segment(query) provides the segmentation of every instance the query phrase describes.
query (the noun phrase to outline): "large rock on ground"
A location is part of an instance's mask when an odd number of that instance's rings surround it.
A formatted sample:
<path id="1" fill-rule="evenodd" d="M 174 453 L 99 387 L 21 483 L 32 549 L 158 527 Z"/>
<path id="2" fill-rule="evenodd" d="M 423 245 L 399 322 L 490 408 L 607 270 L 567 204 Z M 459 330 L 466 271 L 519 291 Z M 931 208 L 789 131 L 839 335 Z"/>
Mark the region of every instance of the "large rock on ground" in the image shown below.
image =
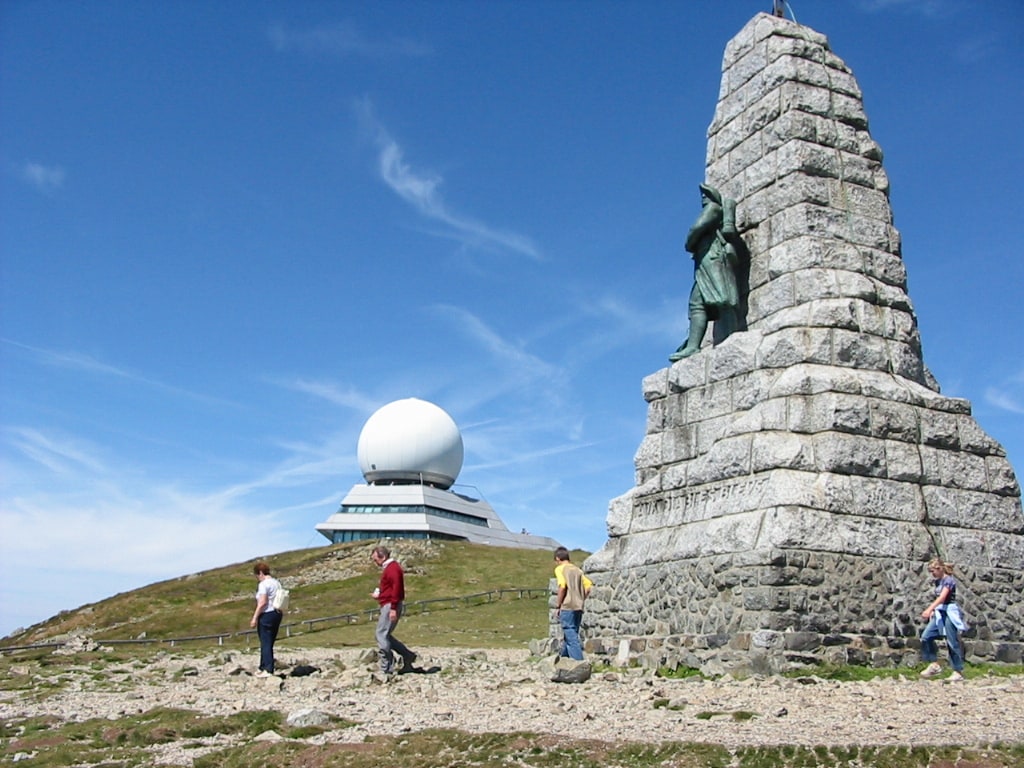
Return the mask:
<path id="1" fill-rule="evenodd" d="M 545 676 L 553 682 L 578 684 L 588 681 L 592 674 L 592 666 L 590 662 L 585 660 L 576 660 L 560 656 L 553 656 L 545 659 L 541 662 L 542 671 Z"/>

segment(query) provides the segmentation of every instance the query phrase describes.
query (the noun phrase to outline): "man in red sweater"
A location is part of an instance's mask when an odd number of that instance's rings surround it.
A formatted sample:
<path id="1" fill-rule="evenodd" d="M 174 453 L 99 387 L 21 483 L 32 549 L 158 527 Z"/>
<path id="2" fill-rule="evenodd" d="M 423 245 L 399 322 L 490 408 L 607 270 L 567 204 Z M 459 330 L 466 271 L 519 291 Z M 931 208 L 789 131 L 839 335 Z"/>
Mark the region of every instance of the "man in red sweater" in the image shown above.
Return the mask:
<path id="1" fill-rule="evenodd" d="M 398 562 L 391 557 L 389 549 L 383 546 L 377 546 L 372 551 L 371 558 L 376 565 L 382 568 L 379 588 L 373 591 L 373 595 L 380 605 L 380 613 L 375 633 L 379 651 L 381 670 L 384 675 L 394 674 L 394 652 L 403 658 L 403 671 L 410 671 L 418 656 L 392 634 L 402 615 L 405 595 L 404 586 L 404 573 Z"/>

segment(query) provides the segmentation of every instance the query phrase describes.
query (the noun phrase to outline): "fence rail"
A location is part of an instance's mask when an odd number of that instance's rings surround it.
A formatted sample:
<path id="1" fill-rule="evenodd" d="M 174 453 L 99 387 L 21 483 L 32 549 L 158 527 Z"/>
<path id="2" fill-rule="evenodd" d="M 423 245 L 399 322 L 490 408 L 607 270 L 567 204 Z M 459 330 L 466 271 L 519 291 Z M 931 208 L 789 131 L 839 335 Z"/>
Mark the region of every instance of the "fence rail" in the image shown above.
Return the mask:
<path id="1" fill-rule="evenodd" d="M 515 599 L 532 599 L 550 594 L 549 588 L 504 588 L 479 592 L 463 596 L 436 598 L 404 603 L 406 616 L 415 611 L 421 614 L 437 608 L 455 609 L 461 605 L 470 606 L 480 605 L 503 599 L 507 595 L 516 595 Z M 256 629 L 177 638 L 152 638 L 108 639 L 96 642 L 103 645 L 152 645 L 165 644 L 173 647 L 180 643 L 215 640 L 220 647 L 227 639 L 243 637 L 247 640 L 258 633 Z M 297 634 L 316 631 L 322 625 L 337 623 L 355 624 L 361 621 L 375 621 L 379 613 L 379 607 L 360 611 L 281 624 L 286 637 L 292 637 L 292 628 L 299 628 Z M 0 646 L 0 654 L 15 651 L 65 647 L 65 642 L 48 642 L 16 646 Z"/>

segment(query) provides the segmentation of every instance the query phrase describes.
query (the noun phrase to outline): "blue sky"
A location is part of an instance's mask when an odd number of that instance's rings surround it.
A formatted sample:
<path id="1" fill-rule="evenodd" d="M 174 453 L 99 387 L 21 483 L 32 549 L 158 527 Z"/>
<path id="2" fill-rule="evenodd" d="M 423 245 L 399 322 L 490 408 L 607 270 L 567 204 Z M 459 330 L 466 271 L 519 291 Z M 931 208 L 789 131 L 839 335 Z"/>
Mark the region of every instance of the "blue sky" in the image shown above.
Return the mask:
<path id="1" fill-rule="evenodd" d="M 769 0 L 440 2 L 60 2 L 9 0 L 0 5 L 0 544 L 5 578 L 0 586 L 0 633 L 146 583 L 285 550 L 326 544 L 313 526 L 330 515 L 359 476 L 355 442 L 368 415 L 392 399 L 415 396 L 446 408 L 463 430 L 467 458 L 458 482 L 478 490 L 509 524 L 593 551 L 604 543 L 607 501 L 629 489 L 646 415 L 640 384 L 683 339 L 692 266 L 681 245 L 695 213 L 724 46 Z M 860 81 L 873 136 L 883 148 L 926 360 L 947 394 L 971 399 L 978 422 L 1024 467 L 1024 348 L 1020 332 L 1024 261 L 1015 251 L 1024 208 L 1023 6 L 1016 0 L 957 3 L 922 0 L 793 0 L 796 20 L 824 33 Z"/>

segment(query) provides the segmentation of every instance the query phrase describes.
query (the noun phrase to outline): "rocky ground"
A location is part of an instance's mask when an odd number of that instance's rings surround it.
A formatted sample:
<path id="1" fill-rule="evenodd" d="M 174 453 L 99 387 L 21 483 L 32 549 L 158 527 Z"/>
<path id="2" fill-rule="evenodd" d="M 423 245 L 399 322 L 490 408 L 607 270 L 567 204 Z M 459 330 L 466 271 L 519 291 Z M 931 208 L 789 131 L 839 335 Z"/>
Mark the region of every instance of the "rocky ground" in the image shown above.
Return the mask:
<path id="1" fill-rule="evenodd" d="M 731 747 L 750 745 L 971 745 L 998 742 L 1024 743 L 1024 677 L 970 676 L 962 683 L 922 680 L 909 671 L 907 678 L 841 683 L 813 678 L 665 679 L 637 670 L 597 672 L 584 684 L 553 684 L 544 665 L 523 650 L 424 649 L 417 665 L 427 673 L 399 675 L 385 682 L 373 673 L 372 654 L 356 650 L 308 649 L 279 651 L 279 676 L 263 678 L 252 675 L 258 661 L 255 652 L 175 653 L 173 649 L 144 662 L 63 668 L 60 686 L 43 694 L 21 690 L 0 690 L 0 716 L 7 721 L 31 715 L 55 715 L 65 719 L 114 718 L 159 707 L 180 707 L 211 714 L 272 708 L 296 717 L 327 714 L 358 723 L 314 737 L 324 742 L 360 742 L 368 735 L 395 734 L 436 727 L 478 732 L 532 731 L 601 740 L 657 742 L 670 740 L 712 742 Z M 162 744 L 154 761 L 186 765 L 198 752 Z M 8 675 L 43 675 L 35 662 L 12 663 Z M 304 676 L 293 675 L 309 666 L 320 670 Z M 226 746 L 223 740 L 212 739 L 210 749 Z"/>

